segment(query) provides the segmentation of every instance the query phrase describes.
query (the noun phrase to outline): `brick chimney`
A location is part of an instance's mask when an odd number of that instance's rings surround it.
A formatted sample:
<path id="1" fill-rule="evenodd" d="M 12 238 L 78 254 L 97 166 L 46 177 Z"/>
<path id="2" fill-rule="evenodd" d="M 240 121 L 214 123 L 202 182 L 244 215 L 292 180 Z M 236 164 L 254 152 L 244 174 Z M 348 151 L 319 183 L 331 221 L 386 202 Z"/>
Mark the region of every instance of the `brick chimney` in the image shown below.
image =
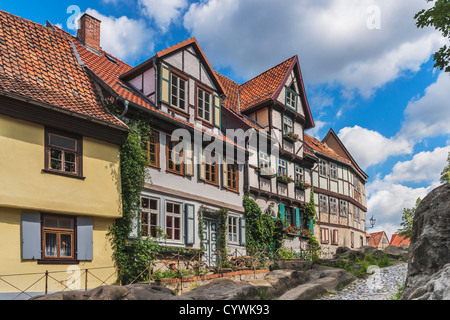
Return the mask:
<path id="1" fill-rule="evenodd" d="M 96 51 L 100 51 L 101 47 L 100 46 L 100 29 L 101 21 L 93 17 L 86 13 L 84 13 L 81 17 L 79 21 L 79 28 L 77 32 L 77 36 L 80 42 L 87 47 Z"/>

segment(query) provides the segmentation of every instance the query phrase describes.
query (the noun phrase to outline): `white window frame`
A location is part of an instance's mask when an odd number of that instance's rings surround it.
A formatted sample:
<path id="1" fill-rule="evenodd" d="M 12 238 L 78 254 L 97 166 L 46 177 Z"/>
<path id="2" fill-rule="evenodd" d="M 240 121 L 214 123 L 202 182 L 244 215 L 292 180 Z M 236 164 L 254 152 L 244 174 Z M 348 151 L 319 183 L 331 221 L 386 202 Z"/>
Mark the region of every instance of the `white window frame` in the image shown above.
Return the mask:
<path id="1" fill-rule="evenodd" d="M 328 213 L 328 197 L 325 195 L 319 194 L 319 213 Z"/>
<path id="2" fill-rule="evenodd" d="M 146 232 L 147 232 L 147 236 L 143 236 L 153 238 L 153 235 L 151 234 L 151 230 L 153 226 L 156 228 L 160 225 L 159 220 L 160 222 L 160 199 L 146 196 L 141 196 L 140 215 L 140 223 L 141 229 L 140 231 L 142 235 L 142 227 L 143 223 L 142 222 L 143 220 L 142 213 L 146 213 L 148 216 L 148 224 Z M 144 208 L 142 204 L 143 204 L 143 199 L 147 199 L 149 201 L 149 205 L 148 208 Z M 156 215 L 156 225 L 152 225 L 151 222 L 151 215 Z M 150 206 L 151 200 L 156 201 L 156 209 L 151 209 Z"/>
<path id="3" fill-rule="evenodd" d="M 239 244 L 239 217 L 233 216 L 229 215 L 231 216 L 228 216 L 228 243 L 235 244 Z"/>
<path id="4" fill-rule="evenodd" d="M 259 151 L 259 168 L 270 168 L 270 156 L 269 154 L 265 152 Z"/>
<path id="5" fill-rule="evenodd" d="M 333 197 L 329 197 L 330 207 L 330 214 L 337 214 L 338 212 L 338 201 L 337 201 L 338 199 Z"/>
<path id="6" fill-rule="evenodd" d="M 305 182 L 304 175 L 304 168 L 300 166 L 296 165 L 295 168 L 295 182 L 298 182 L 300 180 L 304 182 Z"/>
<path id="7" fill-rule="evenodd" d="M 174 242 L 182 242 L 183 240 L 183 204 L 178 202 L 172 201 L 165 201 L 164 211 L 165 213 L 165 234 L 167 234 L 167 240 Z M 180 209 L 178 214 L 173 212 L 168 212 L 167 207 L 168 204 L 180 206 Z M 179 218 L 179 230 L 179 239 L 175 239 L 175 225 L 174 221 L 178 218 Z M 169 237 L 167 220 L 168 217 L 172 217 L 172 235 L 173 236 Z"/>
<path id="8" fill-rule="evenodd" d="M 330 177 L 331 179 L 336 180 L 338 179 L 338 168 L 337 164 L 331 162 L 329 163 Z"/>
<path id="9" fill-rule="evenodd" d="M 284 115 L 283 118 L 283 134 L 288 134 L 290 132 L 294 132 L 294 124 L 292 119 Z"/>
<path id="10" fill-rule="evenodd" d="M 286 160 L 279 158 L 278 160 L 277 173 L 280 177 L 281 174 L 287 175 L 288 173 L 288 164 L 287 160 Z M 284 169 L 284 172 L 280 172 L 283 171 Z M 282 169 L 281 171 L 279 170 Z"/>
<path id="11" fill-rule="evenodd" d="M 318 165 L 319 175 L 321 176 L 325 176 L 326 178 L 327 174 L 327 161 L 320 159 L 319 160 L 319 167 Z"/>
<path id="12" fill-rule="evenodd" d="M 212 123 L 212 96 L 213 96 L 210 92 L 206 91 L 199 87 L 197 89 L 197 117 L 207 122 Z M 199 111 L 202 111 L 203 115 L 204 116 L 199 116 Z M 209 116 L 208 120 L 205 116 L 207 112 Z M 205 99 L 208 95 L 209 99 Z"/>
<path id="13" fill-rule="evenodd" d="M 340 216 L 345 217 L 347 217 L 348 213 L 348 202 L 344 200 L 339 200 L 339 208 Z"/>
<path id="14" fill-rule="evenodd" d="M 188 96 L 187 83 L 188 81 L 171 72 L 171 84 L 170 105 L 179 109 L 185 112 L 187 112 L 188 100 Z M 184 92 L 184 99 L 180 99 L 180 93 L 182 89 Z M 184 81 L 184 88 L 181 88 L 180 81 Z M 184 108 L 180 106 L 180 101 L 184 101 Z M 174 104 L 174 99 L 172 98 L 175 98 L 175 102 Z M 173 80 L 176 79 L 176 81 Z"/>

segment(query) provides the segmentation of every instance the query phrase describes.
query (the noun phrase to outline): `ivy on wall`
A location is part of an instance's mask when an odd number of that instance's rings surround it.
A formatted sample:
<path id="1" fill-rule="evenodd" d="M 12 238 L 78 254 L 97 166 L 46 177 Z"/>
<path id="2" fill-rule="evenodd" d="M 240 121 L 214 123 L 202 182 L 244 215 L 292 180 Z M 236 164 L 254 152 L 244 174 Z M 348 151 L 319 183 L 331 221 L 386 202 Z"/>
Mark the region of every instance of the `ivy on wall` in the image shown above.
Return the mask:
<path id="1" fill-rule="evenodd" d="M 217 211 L 218 219 L 219 217 L 218 228 L 218 267 L 220 268 L 226 265 L 227 259 L 227 233 L 228 213 L 228 209 L 224 208 L 221 208 L 221 209 Z"/>
<path id="2" fill-rule="evenodd" d="M 115 265 L 120 271 L 119 277 L 124 283 L 128 283 L 136 278 L 138 270 L 147 265 L 154 259 L 150 253 L 159 245 L 151 239 L 143 239 L 140 235 L 130 243 L 128 236 L 132 229 L 132 221 L 137 218 L 140 202 L 140 195 L 147 177 L 147 173 L 146 169 L 148 165 L 147 156 L 147 144 L 151 131 L 149 120 L 139 114 L 135 118 L 125 120 L 130 130 L 124 144 L 120 148 L 120 171 L 121 193 L 122 217 L 116 220 L 113 226 L 109 229 L 108 234 L 113 250 L 113 257 Z"/>

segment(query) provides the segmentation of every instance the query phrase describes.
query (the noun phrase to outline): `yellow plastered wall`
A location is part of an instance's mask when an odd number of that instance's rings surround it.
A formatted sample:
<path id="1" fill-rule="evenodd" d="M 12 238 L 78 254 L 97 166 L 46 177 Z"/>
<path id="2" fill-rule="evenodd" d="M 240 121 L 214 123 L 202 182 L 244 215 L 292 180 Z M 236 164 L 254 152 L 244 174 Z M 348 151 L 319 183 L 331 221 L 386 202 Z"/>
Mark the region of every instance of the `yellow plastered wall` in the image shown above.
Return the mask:
<path id="1" fill-rule="evenodd" d="M 24 289 L 28 293 L 45 291 L 45 272 L 48 271 L 47 286 L 49 292 L 72 289 L 81 290 L 85 289 L 86 273 L 87 268 L 87 280 L 88 288 L 93 288 L 103 284 L 113 284 L 117 278 L 112 257 L 113 252 L 107 235 L 108 229 L 115 220 L 111 218 L 93 218 L 93 261 L 82 261 L 78 264 L 70 265 L 40 264 L 35 260 L 21 260 L 21 209 L 0 207 L 0 293 L 11 292 L 18 292 Z M 28 297 L 25 293 L 22 297 Z"/>
<path id="2" fill-rule="evenodd" d="M 86 180 L 81 180 L 41 172 L 44 167 L 44 127 L 28 122 L 0 115 L 0 175 L 2 179 L 0 186 L 0 206 L 27 209 L 57 213 L 117 218 L 121 216 L 120 197 L 120 186 L 119 147 L 115 145 L 89 138 L 83 137 L 83 173 Z"/>

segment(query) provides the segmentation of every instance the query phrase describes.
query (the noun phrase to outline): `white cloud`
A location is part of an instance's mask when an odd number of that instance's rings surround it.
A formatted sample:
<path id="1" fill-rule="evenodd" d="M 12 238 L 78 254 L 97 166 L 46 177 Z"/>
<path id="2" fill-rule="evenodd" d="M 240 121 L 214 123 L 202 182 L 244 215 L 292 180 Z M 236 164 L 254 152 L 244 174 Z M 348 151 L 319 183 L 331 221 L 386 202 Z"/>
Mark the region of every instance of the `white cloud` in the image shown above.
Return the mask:
<path id="1" fill-rule="evenodd" d="M 355 159 L 359 166 L 364 169 L 372 165 L 385 161 L 389 156 L 405 154 L 409 154 L 413 151 L 411 143 L 403 139 L 392 137 L 394 138 L 386 138 L 378 132 L 366 129 L 359 126 L 352 127 L 346 127 L 340 130 L 338 134 L 343 143 Z"/>
<path id="2" fill-rule="evenodd" d="M 319 133 L 321 129 L 323 129 L 327 123 L 327 122 L 316 120 L 315 122 L 314 120 L 315 126 L 315 127 L 306 131 L 307 134 L 320 140 L 321 140 Z"/>
<path id="3" fill-rule="evenodd" d="M 417 141 L 430 136 L 443 135 L 450 134 L 450 75 L 442 71 L 435 82 L 426 88 L 424 96 L 418 99 L 414 99 L 409 102 L 404 112 L 405 116 L 405 120 L 399 135 L 406 138 Z"/>
<path id="4" fill-rule="evenodd" d="M 413 18 L 414 14 L 428 5 L 422 0 L 380 0 L 375 2 L 371 0 L 285 0 L 281 1 L 263 0 L 210 0 L 191 4 L 184 18 L 184 25 L 198 40 L 215 65 L 226 67 L 230 66 L 235 72 L 247 79 L 298 53 L 305 81 L 314 84 L 327 82 L 341 84 L 350 92 L 356 90 L 365 96 L 369 96 L 378 88 L 402 75 L 406 71 L 416 72 L 442 42 L 442 37 L 432 28 L 418 29 Z M 375 4 L 380 8 L 380 29 L 371 30 L 367 26 L 367 20 L 371 18 L 367 9 Z"/>
<path id="5" fill-rule="evenodd" d="M 415 154 L 411 160 L 396 163 L 393 168 L 391 174 L 385 176 L 384 180 L 391 182 L 425 182 L 429 183 L 439 180 L 440 174 L 446 164 L 447 156 L 450 151 L 450 146 L 445 147 L 438 147 L 431 151 L 425 151 Z"/>
<path id="6" fill-rule="evenodd" d="M 129 60 L 132 62 L 145 51 L 153 51 L 154 44 L 153 39 L 154 31 L 148 28 L 144 20 L 139 20 L 131 19 L 125 16 L 117 18 L 112 16 L 106 16 L 93 9 L 88 8 L 85 12 L 101 20 L 101 46 L 106 51 L 122 60 Z"/>
<path id="7" fill-rule="evenodd" d="M 142 8 L 145 15 L 154 20 L 156 24 L 162 31 L 166 32 L 170 24 L 180 17 L 182 11 L 186 8 L 188 4 L 188 0 L 139 0 L 139 4 Z"/>

